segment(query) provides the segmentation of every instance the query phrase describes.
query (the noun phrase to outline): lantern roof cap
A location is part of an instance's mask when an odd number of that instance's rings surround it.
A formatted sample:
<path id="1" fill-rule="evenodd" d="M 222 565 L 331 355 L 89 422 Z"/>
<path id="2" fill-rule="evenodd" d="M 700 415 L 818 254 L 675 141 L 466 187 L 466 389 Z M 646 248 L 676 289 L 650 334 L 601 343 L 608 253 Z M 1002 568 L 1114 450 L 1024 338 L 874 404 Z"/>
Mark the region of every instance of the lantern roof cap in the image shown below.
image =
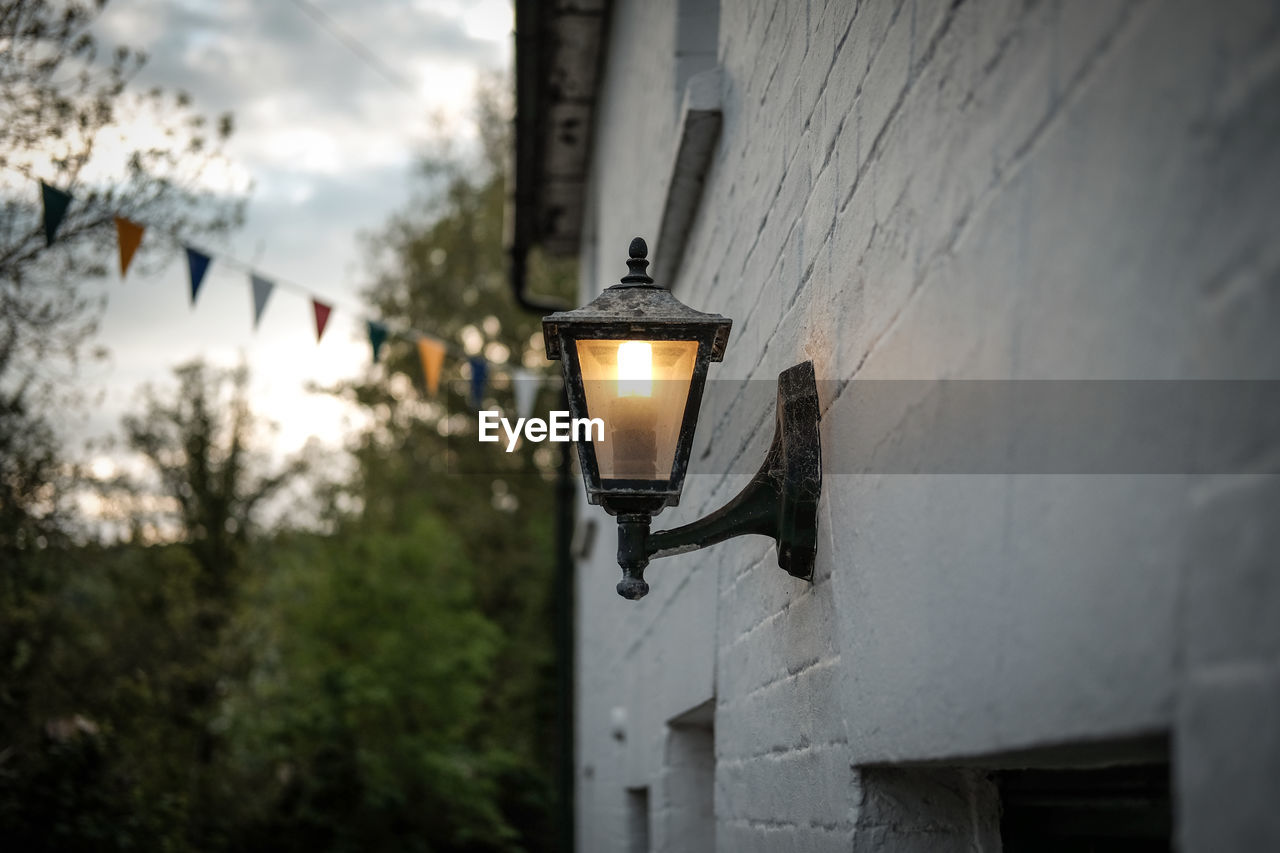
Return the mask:
<path id="1" fill-rule="evenodd" d="M 572 310 L 553 313 L 543 318 L 544 341 L 548 358 L 553 360 L 561 358 L 560 328 L 599 334 L 606 330 L 627 330 L 641 335 L 659 333 L 666 339 L 676 339 L 681 331 L 690 334 L 713 332 L 710 361 L 718 362 L 722 360 L 732 322 L 729 318 L 692 309 L 681 302 L 665 288 L 655 284 L 645 271 L 648 265 L 646 242 L 637 236 L 631 243 L 627 262 L 630 271 L 619 283 L 608 288 L 586 305 Z"/>

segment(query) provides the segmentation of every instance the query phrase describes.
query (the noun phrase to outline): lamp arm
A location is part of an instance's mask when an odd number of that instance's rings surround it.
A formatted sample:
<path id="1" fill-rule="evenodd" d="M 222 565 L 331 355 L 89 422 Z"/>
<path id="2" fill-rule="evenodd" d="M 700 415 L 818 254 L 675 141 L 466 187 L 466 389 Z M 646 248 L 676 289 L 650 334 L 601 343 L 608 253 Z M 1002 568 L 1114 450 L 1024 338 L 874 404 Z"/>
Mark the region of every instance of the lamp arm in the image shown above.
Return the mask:
<path id="1" fill-rule="evenodd" d="M 648 536 L 645 545 L 647 558 L 658 558 L 692 552 L 741 535 L 757 534 L 779 539 L 777 509 L 781 501 L 782 483 L 775 471 L 779 441 L 776 435 L 762 467 L 743 490 L 722 507 L 701 519 L 672 529 L 655 532 Z"/>
<path id="2" fill-rule="evenodd" d="M 746 487 L 723 507 L 697 521 L 667 530 L 650 533 L 650 515 L 639 513 L 619 515 L 618 561 L 625 575 L 616 588 L 621 596 L 635 600 L 649 592 L 642 575 L 650 559 L 692 552 L 741 535 L 756 534 L 774 538 L 780 567 L 795 577 L 811 581 L 816 553 L 817 509 L 821 488 L 820 410 L 812 361 L 805 361 L 779 374 L 775 435 L 762 466 Z"/>

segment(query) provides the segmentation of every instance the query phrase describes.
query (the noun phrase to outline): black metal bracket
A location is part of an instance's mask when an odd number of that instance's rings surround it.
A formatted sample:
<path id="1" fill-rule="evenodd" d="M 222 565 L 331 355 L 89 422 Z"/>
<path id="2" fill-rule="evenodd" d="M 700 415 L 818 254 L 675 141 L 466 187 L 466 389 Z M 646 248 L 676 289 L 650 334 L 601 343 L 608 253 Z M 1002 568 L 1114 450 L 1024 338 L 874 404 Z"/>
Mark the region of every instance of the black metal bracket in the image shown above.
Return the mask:
<path id="1" fill-rule="evenodd" d="M 665 531 L 649 532 L 651 516 L 646 513 L 619 514 L 618 560 L 624 575 L 616 589 L 621 596 L 633 600 L 643 597 L 650 590 L 642 575 L 650 559 L 692 552 L 744 534 L 767 535 L 775 540 L 780 568 L 800 579 L 812 581 L 817 539 L 817 511 L 821 490 L 820 410 L 812 361 L 807 361 L 785 370 L 779 375 L 775 435 L 763 465 L 747 486 L 723 507 L 698 521 Z"/>

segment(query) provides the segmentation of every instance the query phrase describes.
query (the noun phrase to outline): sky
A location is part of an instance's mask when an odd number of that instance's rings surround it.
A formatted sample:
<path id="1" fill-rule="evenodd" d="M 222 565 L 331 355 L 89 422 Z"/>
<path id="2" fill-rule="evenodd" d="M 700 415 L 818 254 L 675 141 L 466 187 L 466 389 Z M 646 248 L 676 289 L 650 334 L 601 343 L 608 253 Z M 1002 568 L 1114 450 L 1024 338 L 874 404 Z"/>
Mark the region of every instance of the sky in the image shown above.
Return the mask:
<path id="1" fill-rule="evenodd" d="M 442 134 L 463 147 L 475 142 L 471 97 L 479 76 L 507 69 L 511 58 L 511 0 L 309 0 L 374 58 L 366 59 L 318 23 L 297 0 L 112 0 L 92 28 L 102 47 L 125 45 L 145 50 L 150 59 L 129 87 L 141 91 L 157 86 L 189 92 L 195 109 L 209 116 L 231 111 L 237 128 L 227 147 L 229 181 L 252 182 L 244 226 L 219 244 L 193 240 L 197 246 L 210 246 L 214 259 L 193 309 L 190 305 L 186 258 L 178 246 L 160 250 L 169 262 L 157 274 L 113 278 L 105 285 L 109 300 L 97 341 L 111 352 L 108 362 L 83 370 L 84 383 L 101 392 L 102 400 L 74 430 L 81 438 L 117 432 L 122 414 L 137 409 L 142 383 L 167 384 L 173 366 L 199 356 L 226 367 L 245 361 L 253 372 L 253 409 L 278 424 L 274 451 L 287 454 L 313 436 L 331 447 L 340 442 L 347 413 L 337 400 L 305 391 L 309 383 L 325 384 L 364 372 L 371 358 L 362 320 L 344 306 L 359 307 L 359 292 L 368 281 L 359 235 L 377 229 L 410 200 L 415 162 Z M 255 332 L 248 274 L 219 263 L 219 255 L 249 263 L 264 277 L 298 284 L 337 306 L 320 345 L 315 342 L 311 305 L 305 297 L 277 287 Z M 97 458 L 97 473 L 109 474 L 118 454 Z"/>

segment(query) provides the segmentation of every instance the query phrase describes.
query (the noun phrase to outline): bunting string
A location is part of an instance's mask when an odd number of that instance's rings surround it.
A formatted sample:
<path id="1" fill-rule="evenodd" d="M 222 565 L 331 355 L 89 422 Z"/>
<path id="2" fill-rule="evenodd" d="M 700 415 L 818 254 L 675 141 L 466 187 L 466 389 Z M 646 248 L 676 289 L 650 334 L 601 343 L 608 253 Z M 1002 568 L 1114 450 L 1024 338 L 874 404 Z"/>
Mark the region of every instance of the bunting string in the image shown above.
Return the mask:
<path id="1" fill-rule="evenodd" d="M 535 371 L 517 365 L 491 364 L 481 356 L 465 353 L 442 336 L 410 327 L 393 327 L 381 320 L 368 317 L 360 310 L 343 306 L 342 311 L 364 321 L 374 364 L 380 363 L 384 345 L 392 336 L 415 343 L 427 389 L 432 396 L 438 392 L 441 373 L 446 356 L 468 364 L 471 402 L 478 408 L 481 404 L 491 372 L 495 370 L 509 375 L 517 410 L 523 418 L 531 410 L 547 371 Z M 125 278 L 146 233 L 159 233 L 185 250 L 189 277 L 191 306 L 195 306 L 199 292 L 214 258 L 213 254 L 193 246 L 176 233 L 142 223 L 121 215 L 115 215 L 121 279 Z M 271 296 L 278 287 L 307 297 L 311 303 L 317 344 L 321 341 L 335 306 L 334 300 L 322 299 L 309 288 L 282 278 L 263 274 L 253 266 L 236 258 L 218 253 L 217 260 L 222 266 L 247 272 L 251 292 L 254 330 L 258 328 Z M 43 213 L 42 222 L 47 247 L 54 244 L 59 229 L 75 199 L 73 193 L 39 180 Z M 2 166 L 36 180 L 27 170 L 12 164 Z"/>

